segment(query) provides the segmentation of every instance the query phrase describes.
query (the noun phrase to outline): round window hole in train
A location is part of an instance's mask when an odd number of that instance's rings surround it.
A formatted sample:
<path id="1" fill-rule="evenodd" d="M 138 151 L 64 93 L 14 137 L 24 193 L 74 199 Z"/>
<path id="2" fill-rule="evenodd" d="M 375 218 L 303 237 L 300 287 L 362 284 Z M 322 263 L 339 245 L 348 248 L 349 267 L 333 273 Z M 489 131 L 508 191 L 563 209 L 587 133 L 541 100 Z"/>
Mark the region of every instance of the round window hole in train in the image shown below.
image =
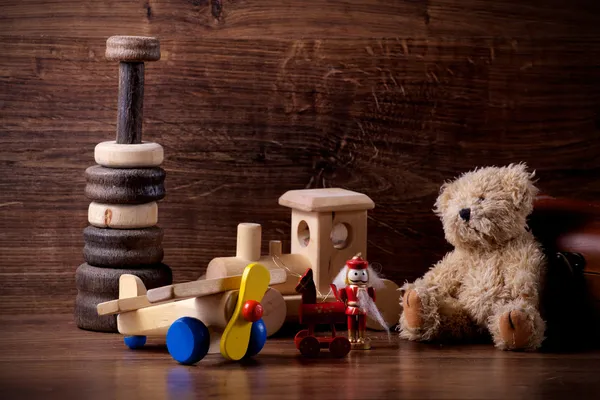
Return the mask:
<path id="1" fill-rule="evenodd" d="M 332 243 L 334 248 L 339 249 L 344 249 L 350 244 L 351 240 L 351 228 L 349 224 L 343 223 L 338 223 L 333 226 L 330 236 Z"/>
<path id="2" fill-rule="evenodd" d="M 301 246 L 302 247 L 306 247 L 309 245 L 310 241 L 310 230 L 308 224 L 303 219 L 298 225 L 298 229 L 297 234 L 299 242 Z"/>

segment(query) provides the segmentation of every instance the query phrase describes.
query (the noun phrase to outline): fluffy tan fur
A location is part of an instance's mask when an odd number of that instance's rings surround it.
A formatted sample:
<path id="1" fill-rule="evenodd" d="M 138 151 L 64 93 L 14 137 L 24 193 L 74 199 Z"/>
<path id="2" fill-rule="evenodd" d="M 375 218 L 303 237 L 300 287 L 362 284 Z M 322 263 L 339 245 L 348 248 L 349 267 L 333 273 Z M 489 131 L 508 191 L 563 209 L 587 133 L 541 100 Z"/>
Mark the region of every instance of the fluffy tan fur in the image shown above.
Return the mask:
<path id="1" fill-rule="evenodd" d="M 539 313 L 539 296 L 545 261 L 541 247 L 527 228 L 526 220 L 533 208 L 533 201 L 537 191 L 532 181 L 534 174 L 528 172 L 525 164 L 512 164 L 505 167 L 491 167 L 481 168 L 464 174 L 457 179 L 442 186 L 434 211 L 442 220 L 446 240 L 455 247 L 420 279 L 401 287 L 403 311 L 399 323 L 400 336 L 406 339 L 426 341 L 471 338 L 489 331 L 497 348 L 515 350 L 534 350 L 540 347 L 544 338 L 545 324 Z M 466 219 L 459 216 L 460 210 L 470 209 L 470 217 Z M 413 304 L 406 304 L 409 298 Z"/>

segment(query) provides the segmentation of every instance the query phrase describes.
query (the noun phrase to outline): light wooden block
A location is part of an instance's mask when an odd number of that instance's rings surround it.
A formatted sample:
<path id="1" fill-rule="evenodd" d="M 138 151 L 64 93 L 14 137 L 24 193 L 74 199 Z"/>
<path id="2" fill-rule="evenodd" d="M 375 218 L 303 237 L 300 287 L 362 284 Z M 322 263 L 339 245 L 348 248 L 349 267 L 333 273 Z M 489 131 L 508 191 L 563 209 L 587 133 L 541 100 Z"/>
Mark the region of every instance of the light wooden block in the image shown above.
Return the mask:
<path id="1" fill-rule="evenodd" d="M 366 259 L 367 243 L 367 214 L 365 210 L 335 212 L 334 214 L 327 212 L 322 213 L 310 212 L 292 209 L 292 218 L 291 253 L 305 256 L 309 261 L 309 265 L 313 268 L 315 283 L 318 291 L 325 295 L 329 290 L 329 286 L 346 262 L 360 252 Z M 336 237 L 335 233 L 346 232 L 347 238 Z"/>
<path id="2" fill-rule="evenodd" d="M 283 294 L 296 294 L 295 289 L 299 278 L 310 266 L 308 258 L 302 255 L 296 254 L 284 254 L 277 256 L 273 256 L 267 255 L 260 258 L 258 262 L 270 271 L 274 273 L 278 271 L 286 274 L 284 281 L 273 281 L 269 285 Z M 250 261 L 236 257 L 221 257 L 211 260 L 206 270 L 206 277 L 209 279 L 221 278 L 231 276 L 240 275 L 243 271 Z"/>
<path id="3" fill-rule="evenodd" d="M 120 276 L 119 281 L 119 298 L 122 299 L 129 298 L 146 295 L 146 289 L 141 279 L 134 275 L 129 274 L 125 274 Z"/>
<path id="4" fill-rule="evenodd" d="M 229 276 L 231 277 L 200 280 L 176 284 L 154 289 L 148 291 L 147 297 L 150 302 L 159 302 L 171 299 L 181 299 L 204 296 L 231 290 L 236 290 L 240 288 L 242 281 L 242 275 Z M 287 278 L 285 271 L 279 270 L 269 270 L 270 282 L 275 285 L 284 282 Z"/>
<path id="5" fill-rule="evenodd" d="M 97 305 L 97 309 L 98 315 L 104 316 L 105 315 L 110 315 L 119 314 L 131 311 L 133 311 L 157 305 L 159 303 L 153 303 L 149 302 L 147 296 L 143 295 L 139 296 L 113 300 L 101 303 Z M 169 301 L 167 301 L 161 303 L 165 303 Z"/>
<path id="6" fill-rule="evenodd" d="M 150 142 L 144 142 L 137 144 L 117 144 L 116 141 L 105 141 L 96 145 L 94 155 L 96 163 L 103 166 L 113 168 L 133 168 L 156 167 L 160 166 L 164 159 L 164 151 L 162 146 L 156 143 Z"/>
<path id="7" fill-rule="evenodd" d="M 330 239 L 330 233 L 333 226 L 332 221 L 332 217 L 330 213 L 321 213 L 307 212 L 293 209 L 292 214 L 291 253 L 303 255 L 309 260 L 309 264 L 313 270 L 315 285 L 318 291 L 322 293 L 327 292 L 330 284 L 335 276 L 334 270 L 341 268 L 343 264 L 338 267 L 331 264 L 331 260 L 333 249 Z"/>
<path id="8" fill-rule="evenodd" d="M 261 225 L 253 223 L 239 223 L 237 231 L 237 236 L 236 257 L 253 262 L 257 262 L 260 258 L 261 254 Z"/>
<path id="9" fill-rule="evenodd" d="M 121 334 L 129 336 L 137 335 L 144 336 L 164 336 L 173 322 L 182 317 L 192 317 L 201 321 L 207 326 L 212 326 L 221 329 L 225 328 L 232 314 L 236 304 L 238 290 L 205 296 L 170 302 L 119 314 L 117 318 L 118 329 Z"/>
<path id="10" fill-rule="evenodd" d="M 119 299 L 101 303 L 97 305 L 97 309 L 98 315 L 110 315 L 122 313 L 152 306 L 157 304 L 150 303 L 146 295 L 147 291 L 141 279 L 134 275 L 128 274 L 120 275 L 119 282 Z"/>
<path id="11" fill-rule="evenodd" d="M 124 205 L 104 204 L 93 202 L 89 204 L 88 213 L 88 220 L 91 225 L 102 228 L 127 229 L 146 228 L 154 226 L 158 223 L 158 207 L 156 202 L 152 202 L 139 205 Z"/>
<path id="12" fill-rule="evenodd" d="M 366 210 L 374 208 L 374 203 L 369 197 L 364 194 L 340 188 L 322 188 L 318 189 L 313 189 L 291 190 L 282 195 L 279 199 L 279 204 L 290 208 L 308 212 L 330 212 L 351 211 Z"/>
<path id="13" fill-rule="evenodd" d="M 265 324 L 267 332 L 267 336 L 269 337 L 279 331 L 285 322 L 286 318 L 286 312 L 287 310 L 285 300 L 280 292 L 273 288 L 269 288 L 260 302 L 263 307 L 263 315 L 262 319 Z"/>

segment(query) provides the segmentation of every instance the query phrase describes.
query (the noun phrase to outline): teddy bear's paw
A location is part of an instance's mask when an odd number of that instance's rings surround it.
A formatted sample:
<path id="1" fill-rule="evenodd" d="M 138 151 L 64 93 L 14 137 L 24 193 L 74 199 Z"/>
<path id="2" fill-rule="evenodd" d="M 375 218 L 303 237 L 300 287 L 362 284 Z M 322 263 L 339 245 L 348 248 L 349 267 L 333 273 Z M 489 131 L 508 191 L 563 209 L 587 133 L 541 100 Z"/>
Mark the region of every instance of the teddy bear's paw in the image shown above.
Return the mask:
<path id="1" fill-rule="evenodd" d="M 498 320 L 499 326 L 500 339 L 505 343 L 503 347 L 509 350 L 523 350 L 528 348 L 530 344 L 533 331 L 533 327 L 532 323 L 525 312 L 518 310 L 514 310 L 503 313 Z"/>
<path id="2" fill-rule="evenodd" d="M 415 290 L 410 289 L 404 294 L 403 299 L 403 306 L 404 320 L 408 328 L 413 329 L 417 329 L 421 327 L 423 323 L 422 314 L 422 303 L 420 298 Z"/>

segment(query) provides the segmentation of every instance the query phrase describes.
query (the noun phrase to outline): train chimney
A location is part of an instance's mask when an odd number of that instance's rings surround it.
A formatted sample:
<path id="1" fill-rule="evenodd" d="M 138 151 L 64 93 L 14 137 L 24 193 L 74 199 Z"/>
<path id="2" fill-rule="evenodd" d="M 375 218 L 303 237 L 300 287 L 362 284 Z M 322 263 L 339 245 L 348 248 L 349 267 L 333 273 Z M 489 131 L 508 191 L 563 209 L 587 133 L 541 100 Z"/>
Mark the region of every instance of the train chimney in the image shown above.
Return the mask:
<path id="1" fill-rule="evenodd" d="M 236 257 L 250 261 L 259 261 L 261 254 L 261 225 L 254 223 L 238 223 Z"/>
<path id="2" fill-rule="evenodd" d="M 271 240 L 269 243 L 269 256 L 276 257 L 278 257 L 282 255 L 282 242 L 278 240 Z"/>

